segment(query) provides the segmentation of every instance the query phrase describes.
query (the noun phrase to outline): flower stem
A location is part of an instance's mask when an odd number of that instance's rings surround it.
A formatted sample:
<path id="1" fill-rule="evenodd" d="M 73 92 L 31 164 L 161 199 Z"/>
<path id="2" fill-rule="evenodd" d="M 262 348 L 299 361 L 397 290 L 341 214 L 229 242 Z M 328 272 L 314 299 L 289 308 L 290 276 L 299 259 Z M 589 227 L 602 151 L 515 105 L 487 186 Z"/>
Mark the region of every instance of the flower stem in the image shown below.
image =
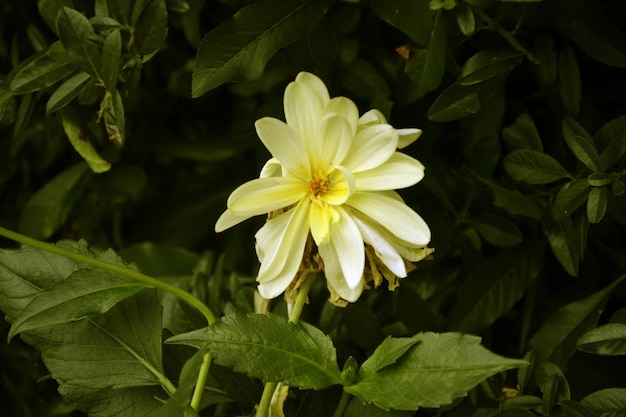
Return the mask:
<path id="1" fill-rule="evenodd" d="M 342 417 L 349 402 L 351 398 L 350 394 L 349 394 L 345 391 L 343 391 L 338 405 L 333 415 L 333 417 Z"/>
<path id="2" fill-rule="evenodd" d="M 500 35 L 518 51 L 526 55 L 527 59 L 534 64 L 538 64 L 541 62 L 517 40 L 512 33 L 505 29 L 490 16 L 480 8 L 477 7 L 472 9 L 476 14 L 492 28 L 496 30 Z"/>
<path id="3" fill-rule="evenodd" d="M 209 324 L 213 324 L 216 320 L 210 309 L 201 301 L 186 291 L 162 281 L 125 267 L 107 262 L 65 249 L 49 243 L 39 241 L 4 228 L 0 226 L 0 235 L 17 242 L 31 246 L 37 249 L 62 256 L 66 258 L 92 266 L 110 271 L 126 277 L 147 287 L 156 288 L 170 293 L 178 297 L 199 311 L 205 318 Z"/>
<path id="4" fill-rule="evenodd" d="M 298 291 L 294 305 L 289 316 L 289 322 L 296 324 L 299 320 L 304 305 L 308 297 L 308 293 L 313 279 L 309 276 L 301 285 Z M 272 397 L 278 385 L 278 382 L 267 382 L 264 387 L 264 389 L 258 409 L 256 417 L 268 417 Z"/>
<path id="5" fill-rule="evenodd" d="M 195 410 L 199 410 L 200 403 L 204 389 L 204 387 L 208 374 L 211 358 L 209 353 L 205 353 L 203 356 L 203 360 L 200 368 L 198 377 L 194 391 L 192 397 L 190 405 Z"/>

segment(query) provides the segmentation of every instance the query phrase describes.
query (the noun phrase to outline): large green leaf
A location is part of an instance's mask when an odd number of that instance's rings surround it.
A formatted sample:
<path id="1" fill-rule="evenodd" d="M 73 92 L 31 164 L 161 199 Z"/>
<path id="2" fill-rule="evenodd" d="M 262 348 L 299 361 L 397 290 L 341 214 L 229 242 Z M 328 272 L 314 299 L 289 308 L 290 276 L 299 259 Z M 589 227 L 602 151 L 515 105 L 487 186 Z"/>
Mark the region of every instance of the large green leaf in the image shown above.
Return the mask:
<path id="1" fill-rule="evenodd" d="M 591 188 L 589 182 L 583 180 L 581 181 L 575 181 L 564 184 L 559 190 L 555 198 L 553 210 L 555 218 L 560 219 L 564 217 L 567 217 L 573 214 L 577 208 L 587 201 Z"/>
<path id="2" fill-rule="evenodd" d="M 208 346 L 217 363 L 266 381 L 282 382 L 295 387 L 320 389 L 342 382 L 340 373 L 336 360 L 335 350 L 330 339 L 319 330 L 304 323 L 294 324 L 277 315 L 268 315 L 235 313 L 224 317 L 221 322 L 199 330 L 172 337 L 167 342 L 190 345 L 199 348 Z"/>
<path id="3" fill-rule="evenodd" d="M 488 377 L 505 370 L 527 365 L 525 361 L 504 358 L 489 351 L 481 345 L 479 337 L 454 333 L 421 333 L 415 336 L 417 343 L 395 363 L 387 366 L 372 374 L 360 374 L 355 384 L 344 387 L 345 391 L 356 396 L 365 403 L 372 403 L 383 409 L 416 410 L 421 407 L 437 407 L 451 403 L 454 399 L 465 396 L 470 389 Z"/>
<path id="4" fill-rule="evenodd" d="M 107 90 L 112 91 L 116 89 L 120 68 L 122 53 L 122 39 L 120 30 L 114 29 L 108 34 L 103 43 L 102 58 L 102 79 Z"/>
<path id="5" fill-rule="evenodd" d="M 587 201 L 587 213 L 588 219 L 590 223 L 599 223 L 604 216 L 607 209 L 608 202 L 607 195 L 607 187 L 593 187 L 589 193 L 589 197 Z"/>
<path id="6" fill-rule="evenodd" d="M 623 115 L 610 121 L 600 128 L 600 129 L 594 136 L 594 140 L 597 144 L 600 152 L 600 162 L 602 170 L 607 170 L 617 163 L 626 153 L 626 115 Z"/>
<path id="7" fill-rule="evenodd" d="M 63 7 L 59 12 L 57 17 L 56 26 L 60 39 L 68 54 L 71 60 L 84 71 L 96 77 L 100 78 L 100 72 L 101 58 L 100 51 L 93 40 L 94 32 L 92 27 L 87 18 L 78 11 L 69 7 Z"/>
<path id="8" fill-rule="evenodd" d="M 504 187 L 493 181 L 480 177 L 477 178 L 489 188 L 493 195 L 493 204 L 497 207 L 501 208 L 514 215 L 519 215 L 538 220 L 541 218 L 542 212 L 541 208 L 536 198 L 522 194 L 518 191 Z"/>
<path id="9" fill-rule="evenodd" d="M 600 355 L 626 355 L 626 324 L 622 323 L 610 323 L 591 330 L 581 336 L 577 343 L 577 347 L 579 350 Z"/>
<path id="10" fill-rule="evenodd" d="M 457 84 L 452 84 L 449 88 L 444 91 L 433 103 L 428 111 L 428 118 L 433 121 L 438 122 L 447 122 L 460 119 L 476 113 L 480 109 L 481 105 L 479 94 L 480 87 L 475 85 L 469 86 L 465 86 Z"/>
<path id="11" fill-rule="evenodd" d="M 138 53 L 143 55 L 147 55 L 156 53 L 165 41 L 167 34 L 167 29 L 168 15 L 166 5 L 162 0 L 148 0 L 143 8 L 138 7 L 140 2 L 135 3 L 134 14 L 139 16 L 135 23 L 134 45 Z M 133 22 L 135 20 L 133 15 Z"/>
<path id="12" fill-rule="evenodd" d="M 447 34 L 441 10 L 435 14 L 429 39 L 426 48 L 416 50 L 406 64 L 405 71 L 413 80 L 417 85 L 422 94 L 435 90 L 440 84 L 444 74 L 446 54 Z"/>
<path id="13" fill-rule="evenodd" d="M 524 55 L 519 53 L 486 51 L 480 51 L 468 59 L 463 66 L 459 75 L 457 83 L 461 85 L 471 85 L 481 83 L 508 74 L 514 68 L 522 62 Z"/>
<path id="14" fill-rule="evenodd" d="M 46 105 L 46 113 L 52 113 L 62 108 L 68 104 L 89 86 L 90 86 L 94 79 L 91 75 L 84 72 L 79 72 L 79 73 L 68 79 L 59 86 L 50 97 Z"/>
<path id="15" fill-rule="evenodd" d="M 420 45 L 424 46 L 428 45 L 431 38 L 431 17 L 434 12 L 430 9 L 428 1 L 385 0 L 372 0 L 372 7 L 375 13 L 383 20 L 405 33 L 415 42 Z"/>
<path id="16" fill-rule="evenodd" d="M 280 49 L 291 43 L 311 29 L 321 20 L 329 6 L 331 0 L 296 0 L 292 1 L 274 0 L 261 0 L 242 9 L 204 37 L 198 49 L 196 66 L 192 79 L 192 96 L 197 97 L 226 82 L 252 80 L 261 75 L 267 61 Z"/>
<path id="17" fill-rule="evenodd" d="M 626 388 L 607 388 L 590 394 L 581 400 L 581 404 L 595 413 L 597 417 L 623 417 L 626 413 Z"/>
<path id="18" fill-rule="evenodd" d="M 388 337 L 379 345 L 371 356 L 364 362 L 359 370 L 358 374 L 360 378 L 364 378 L 379 371 L 387 366 L 397 362 L 409 349 L 419 341 L 418 335 L 410 338 L 396 338 Z"/>
<path id="19" fill-rule="evenodd" d="M 583 334 L 595 326 L 609 297 L 617 285 L 622 282 L 626 275 L 622 275 L 605 288 L 582 299 L 563 306 L 552 315 L 548 319 L 530 341 L 530 346 L 535 350 L 538 363 L 548 360 L 554 363 L 560 367 L 564 366 L 571 355 L 576 349 L 576 343 Z"/>
<path id="20" fill-rule="evenodd" d="M 553 182 L 569 176 L 567 172 L 555 159 L 548 155 L 531 149 L 519 149 L 508 154 L 504 159 L 504 166 L 506 171 L 513 179 L 533 184 L 543 184 Z"/>
<path id="21" fill-rule="evenodd" d="M 445 329 L 469 333 L 479 333 L 512 308 L 524 295 L 534 280 L 540 274 L 546 249 L 545 242 L 541 240 L 528 243 L 513 249 L 504 250 L 481 264 L 475 269 L 458 291 L 459 299 L 448 316 Z"/>
<path id="22" fill-rule="evenodd" d="M 73 63 L 65 61 L 59 61 L 52 58 L 46 53 L 41 53 L 24 65 L 19 67 L 14 75 L 10 85 L 10 92 L 14 94 L 24 94 L 37 91 L 50 86 L 68 76 L 77 69 Z"/>

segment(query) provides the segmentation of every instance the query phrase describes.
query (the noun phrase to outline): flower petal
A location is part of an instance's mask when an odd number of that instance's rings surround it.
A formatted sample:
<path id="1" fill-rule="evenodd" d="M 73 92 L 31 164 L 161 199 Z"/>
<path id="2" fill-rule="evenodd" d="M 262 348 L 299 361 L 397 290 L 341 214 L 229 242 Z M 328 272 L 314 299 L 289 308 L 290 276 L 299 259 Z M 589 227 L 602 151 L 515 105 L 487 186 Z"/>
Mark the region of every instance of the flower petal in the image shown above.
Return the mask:
<path id="1" fill-rule="evenodd" d="M 404 203 L 383 193 L 373 192 L 356 192 L 346 203 L 372 219 L 400 239 L 414 245 L 426 246 L 430 241 L 431 234 L 429 227 L 421 217 Z"/>
<path id="2" fill-rule="evenodd" d="M 311 173 L 309 158 L 296 132 L 288 125 L 277 119 L 269 117 L 265 117 L 256 121 L 255 125 L 258 136 L 274 158 L 278 160 L 285 169 L 297 177 L 305 181 L 310 177 Z"/>
<path id="3" fill-rule="evenodd" d="M 241 216 L 234 214 L 231 210 L 227 209 L 218 219 L 215 226 L 215 230 L 217 233 L 221 232 L 242 222 L 248 219 L 253 216 Z"/>
<path id="4" fill-rule="evenodd" d="M 330 234 L 327 244 L 318 245 L 319 253 L 324 261 L 325 271 L 327 267 L 335 274 L 341 273 L 349 288 L 354 289 L 362 282 L 365 258 L 363 240 L 358 228 L 351 216 L 347 211 L 340 207 L 335 207 L 339 214 L 339 219 L 335 222 L 330 224 Z"/>
<path id="5" fill-rule="evenodd" d="M 307 153 L 310 157 L 317 155 L 316 146 L 316 140 L 319 124 L 323 114 L 323 109 L 328 100 L 328 92 L 323 82 L 311 74 L 303 75 L 308 73 L 300 73 L 296 80 L 288 85 L 285 91 L 284 98 L 284 106 L 286 122 L 299 136 Z"/>
<path id="6" fill-rule="evenodd" d="M 404 261 L 402 257 L 394 247 L 393 244 L 386 240 L 380 232 L 377 229 L 374 223 L 354 216 L 353 218 L 365 242 L 371 245 L 374 249 L 377 257 L 398 277 L 406 277 L 407 273 Z"/>
<path id="7" fill-rule="evenodd" d="M 364 287 L 364 279 L 361 280 L 360 284 L 353 288 L 349 287 L 341 274 L 337 275 L 330 273 L 326 273 L 326 277 L 330 285 L 341 298 L 349 302 L 356 302 L 359 298 L 363 291 Z"/>
<path id="8" fill-rule="evenodd" d="M 342 298 L 350 302 L 355 302 L 360 295 L 363 289 L 363 285 L 364 281 L 363 276 L 363 266 L 361 269 L 361 275 L 356 285 L 352 288 L 348 283 L 342 269 L 342 261 L 339 257 L 339 254 L 327 245 L 324 245 L 318 248 L 321 255 L 324 261 L 324 272 L 327 279 L 335 290 L 337 291 Z"/>
<path id="9" fill-rule="evenodd" d="M 339 216 L 336 210 L 335 210 L 330 206 L 323 207 L 317 204 L 311 204 L 309 215 L 310 231 L 315 242 L 318 246 L 327 243 L 330 236 L 330 225 L 332 221 L 337 221 Z"/>
<path id="10" fill-rule="evenodd" d="M 232 192 L 228 199 L 227 205 L 229 209 L 239 216 L 250 216 L 265 214 L 275 210 L 287 207 L 301 199 L 306 193 L 305 184 L 299 179 L 292 177 L 266 177 L 252 180 L 240 186 Z"/>
<path id="11" fill-rule="evenodd" d="M 396 129 L 399 137 L 398 148 L 402 149 L 406 147 L 412 143 L 420 137 L 422 133 L 422 130 L 414 128 L 404 128 L 402 129 Z"/>
<path id="12" fill-rule="evenodd" d="M 351 100 L 345 97 L 333 97 L 326 105 L 324 109 L 324 114 L 334 114 L 346 120 L 351 127 L 352 135 L 356 134 L 359 120 L 358 109 L 355 103 Z"/>
<path id="13" fill-rule="evenodd" d="M 323 105 L 326 105 L 330 98 L 328 90 L 326 86 L 322 80 L 314 74 L 307 72 L 301 71 L 296 77 L 295 82 L 304 84 L 313 92 Z"/>
<path id="14" fill-rule="evenodd" d="M 275 158 L 271 158 L 263 166 L 259 176 L 260 178 L 271 177 L 279 177 L 284 175 L 283 170 L 282 164 Z"/>
<path id="15" fill-rule="evenodd" d="M 329 189 L 325 191 L 322 199 L 326 203 L 333 205 L 341 205 L 353 194 L 356 189 L 356 182 L 354 177 L 348 169 L 342 166 L 336 166 L 334 170 L 328 175 Z"/>
<path id="16" fill-rule="evenodd" d="M 308 233 L 309 226 L 306 215 L 310 204 L 307 200 L 303 200 L 293 209 L 268 221 L 256 234 L 256 249 L 261 265 L 257 278 L 257 282 L 270 285 L 266 287 L 267 291 L 282 288 L 277 294 L 269 296 L 267 292 L 261 294 L 266 298 L 273 298 L 285 289 L 294 278 L 300 266 Z"/>
<path id="17" fill-rule="evenodd" d="M 354 174 L 356 182 L 356 186 L 359 191 L 380 190 L 388 190 L 404 188 L 411 186 L 422 180 L 424 176 L 424 167 L 418 160 L 396 151 L 385 163 L 369 170 L 359 172 Z"/>
<path id="18" fill-rule="evenodd" d="M 359 119 L 358 124 L 360 126 L 364 126 L 382 124 L 387 124 L 387 121 L 383 114 L 379 110 L 375 109 L 371 109 L 363 114 Z"/>
<path id="19" fill-rule="evenodd" d="M 398 140 L 398 136 L 394 128 L 389 125 L 382 124 L 378 125 L 369 126 L 359 130 L 353 140 L 351 149 L 348 155 L 344 160 L 342 165 L 348 168 L 354 173 L 370 169 L 382 164 L 390 158 L 397 148 Z"/>
<path id="20" fill-rule="evenodd" d="M 319 140 L 321 140 L 320 147 L 319 159 L 315 165 L 319 169 L 325 172 L 333 165 L 339 165 L 350 151 L 353 139 L 353 134 L 352 129 L 348 121 L 342 117 L 333 114 L 329 114 L 324 117 L 321 122 L 321 128 Z"/>

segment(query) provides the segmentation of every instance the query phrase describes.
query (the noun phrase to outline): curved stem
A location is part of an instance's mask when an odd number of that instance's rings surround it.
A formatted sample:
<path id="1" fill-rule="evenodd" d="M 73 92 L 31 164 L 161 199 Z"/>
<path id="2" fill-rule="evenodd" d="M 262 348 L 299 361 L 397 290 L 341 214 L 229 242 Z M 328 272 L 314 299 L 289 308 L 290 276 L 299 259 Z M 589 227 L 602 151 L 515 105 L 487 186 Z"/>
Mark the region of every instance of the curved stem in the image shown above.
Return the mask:
<path id="1" fill-rule="evenodd" d="M 199 410 L 200 403 L 204 389 L 204 385 L 205 385 L 208 374 L 211 358 L 209 353 L 205 353 L 203 356 L 203 360 L 200 368 L 198 377 L 194 391 L 192 397 L 190 405 L 195 410 Z"/>
<path id="2" fill-rule="evenodd" d="M 0 226 L 0 235 L 17 242 L 28 245 L 41 250 L 59 255 L 72 260 L 120 274 L 147 287 L 157 288 L 170 293 L 178 297 L 199 311 L 206 319 L 208 324 L 212 324 L 216 321 L 215 317 L 209 308 L 196 297 L 184 290 L 157 279 L 122 266 L 113 264 L 78 253 L 67 250 L 49 243 L 39 241 L 4 228 Z"/>
<path id="3" fill-rule="evenodd" d="M 338 405 L 333 415 L 333 417 L 342 417 L 349 402 L 351 398 L 351 395 L 344 391 L 343 391 Z"/>

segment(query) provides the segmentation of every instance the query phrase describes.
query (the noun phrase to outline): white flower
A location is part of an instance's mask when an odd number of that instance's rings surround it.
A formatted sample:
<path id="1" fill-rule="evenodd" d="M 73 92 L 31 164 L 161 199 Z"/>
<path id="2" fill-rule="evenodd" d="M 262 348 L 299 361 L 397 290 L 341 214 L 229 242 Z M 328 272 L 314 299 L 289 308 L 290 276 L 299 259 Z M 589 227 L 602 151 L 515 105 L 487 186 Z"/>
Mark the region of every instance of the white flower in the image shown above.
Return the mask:
<path id="1" fill-rule="evenodd" d="M 262 169 L 260 177 L 238 187 L 229 197 L 226 210 L 216 223 L 216 231 L 222 231 L 255 215 L 272 214 L 256 235 L 257 254 L 261 264 L 257 279 L 259 292 L 264 298 L 273 298 L 284 292 L 294 279 L 302 264 L 307 240 L 311 235 L 317 249 L 329 285 L 342 299 L 352 302 L 357 300 L 365 286 L 366 249 L 371 248 L 382 265 L 398 277 L 405 277 L 407 273 L 405 260 L 418 262 L 433 250 L 426 248 L 430 240 L 430 230 L 421 217 L 406 205 L 394 190 L 414 185 L 424 177 L 424 167 L 419 161 L 396 151 L 417 139 L 422 132 L 418 129 L 393 129 L 378 110 L 371 110 L 360 117 L 356 105 L 345 97 L 330 98 L 327 88 L 319 77 L 302 71 L 286 89 L 284 99 L 286 122 L 268 116 L 254 123 L 259 137 L 272 156 Z"/>

